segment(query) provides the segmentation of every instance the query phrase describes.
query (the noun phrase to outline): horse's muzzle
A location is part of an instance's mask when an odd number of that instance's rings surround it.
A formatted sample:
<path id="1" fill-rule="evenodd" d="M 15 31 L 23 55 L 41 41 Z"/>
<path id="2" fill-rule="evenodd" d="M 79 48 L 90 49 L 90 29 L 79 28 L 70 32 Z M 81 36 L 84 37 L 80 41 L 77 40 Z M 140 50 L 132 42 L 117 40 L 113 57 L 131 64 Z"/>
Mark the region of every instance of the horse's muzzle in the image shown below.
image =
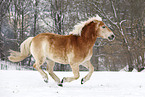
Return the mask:
<path id="1" fill-rule="evenodd" d="M 112 35 L 107 38 L 111 41 L 115 39 L 115 35 Z"/>

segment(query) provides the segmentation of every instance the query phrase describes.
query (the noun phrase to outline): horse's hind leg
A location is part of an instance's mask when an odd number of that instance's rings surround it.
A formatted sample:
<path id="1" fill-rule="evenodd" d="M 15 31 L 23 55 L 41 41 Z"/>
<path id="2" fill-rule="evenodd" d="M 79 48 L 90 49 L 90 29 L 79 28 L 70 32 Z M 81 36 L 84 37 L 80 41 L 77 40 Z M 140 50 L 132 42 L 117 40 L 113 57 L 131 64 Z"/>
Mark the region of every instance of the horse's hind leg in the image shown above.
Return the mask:
<path id="1" fill-rule="evenodd" d="M 56 81 L 59 86 L 62 86 L 62 83 L 61 85 L 60 80 L 53 71 L 53 70 L 55 63 L 55 62 L 48 59 L 46 60 L 47 64 L 47 70 L 50 76 Z"/>
<path id="2" fill-rule="evenodd" d="M 38 73 L 39 71 L 42 76 L 45 82 L 48 83 L 48 77 L 46 73 L 41 69 L 41 66 L 44 62 L 44 58 L 42 58 L 38 60 L 37 59 L 33 66 L 37 71 L 38 69 Z"/>
<path id="3" fill-rule="evenodd" d="M 88 61 L 86 62 L 82 65 L 89 69 L 89 73 L 83 78 L 82 77 L 81 84 L 83 84 L 90 79 L 91 76 L 94 71 L 94 68 L 90 61 Z"/>
<path id="4" fill-rule="evenodd" d="M 72 71 L 74 75 L 73 77 L 64 77 L 61 82 L 62 83 L 66 82 L 70 82 L 74 80 L 76 80 L 80 77 L 79 70 L 79 65 L 77 64 L 70 64 L 70 65 L 72 69 Z"/>

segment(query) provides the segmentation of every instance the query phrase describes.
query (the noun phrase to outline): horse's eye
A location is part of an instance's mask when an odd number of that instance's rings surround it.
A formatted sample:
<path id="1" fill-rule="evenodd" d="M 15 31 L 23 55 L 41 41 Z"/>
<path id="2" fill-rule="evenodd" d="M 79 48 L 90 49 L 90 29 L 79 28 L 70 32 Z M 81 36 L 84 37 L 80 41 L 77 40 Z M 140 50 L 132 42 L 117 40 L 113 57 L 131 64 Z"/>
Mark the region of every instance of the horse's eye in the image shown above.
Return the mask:
<path id="1" fill-rule="evenodd" d="M 102 28 L 105 28 L 105 26 L 102 26 Z"/>

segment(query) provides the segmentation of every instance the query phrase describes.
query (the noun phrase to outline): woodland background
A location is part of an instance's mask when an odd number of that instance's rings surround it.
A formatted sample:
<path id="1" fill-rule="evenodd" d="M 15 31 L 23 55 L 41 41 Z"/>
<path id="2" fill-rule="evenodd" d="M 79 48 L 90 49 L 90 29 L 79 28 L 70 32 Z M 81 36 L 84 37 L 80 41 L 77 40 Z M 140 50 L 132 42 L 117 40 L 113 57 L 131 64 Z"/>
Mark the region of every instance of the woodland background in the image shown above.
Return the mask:
<path id="1" fill-rule="evenodd" d="M 87 20 L 87 18 L 95 16 L 97 14 L 101 16 L 106 24 L 114 33 L 116 35 L 116 39 L 112 42 L 98 38 L 96 42 L 93 49 L 94 53 L 91 61 L 95 68 L 95 70 L 117 71 L 127 66 L 129 67 L 127 71 L 132 71 L 135 67 L 139 72 L 145 68 L 145 0 L 1 0 L 0 3 L 0 61 L 8 61 L 9 52 L 7 51 L 10 49 L 14 50 L 18 50 L 21 43 L 27 38 L 31 36 L 35 36 L 40 33 L 44 33 L 48 32 L 55 33 L 63 35 L 67 35 L 71 31 L 75 25 L 81 21 Z M 29 69 L 33 69 L 34 58 L 31 56 L 21 62 L 16 64 Z M 65 65 L 56 63 L 54 70 L 65 71 L 71 70 L 69 65 Z M 87 70 L 81 66 L 80 67 L 81 70 Z M 7 65 L 9 64 L 4 64 Z"/>

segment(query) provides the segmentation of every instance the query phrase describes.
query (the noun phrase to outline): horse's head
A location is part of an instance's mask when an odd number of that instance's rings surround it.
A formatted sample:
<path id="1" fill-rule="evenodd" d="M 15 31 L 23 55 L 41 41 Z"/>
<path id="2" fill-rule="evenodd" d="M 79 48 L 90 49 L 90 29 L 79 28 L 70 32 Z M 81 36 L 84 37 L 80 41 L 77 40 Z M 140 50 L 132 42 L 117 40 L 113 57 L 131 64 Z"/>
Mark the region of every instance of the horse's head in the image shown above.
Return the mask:
<path id="1" fill-rule="evenodd" d="M 81 36 L 82 34 L 82 32 L 87 32 L 86 29 L 88 28 L 89 29 L 88 32 L 90 32 L 83 35 L 90 36 L 88 34 L 92 33 L 91 32 L 91 31 L 96 34 L 93 35 L 98 35 L 94 37 L 96 38 L 97 37 L 105 38 L 103 39 L 108 39 L 110 41 L 114 40 L 115 36 L 111 30 L 102 22 L 102 18 L 97 15 L 96 16 L 96 17 L 89 18 L 88 20 L 80 23 L 74 26 L 74 30 L 71 32 L 70 33 L 70 34 L 75 35 Z M 94 32 L 94 28 L 91 28 L 94 27 L 95 27 L 95 32 Z M 83 28 L 86 28 L 84 31 Z M 93 25 L 91 26 L 93 27 L 88 27 L 90 26 Z"/>
<path id="2" fill-rule="evenodd" d="M 97 37 L 102 37 L 100 38 L 108 39 L 110 41 L 114 40 L 115 36 L 113 32 L 101 21 L 99 21 L 95 20 L 94 22 L 96 23 L 96 27 Z"/>

